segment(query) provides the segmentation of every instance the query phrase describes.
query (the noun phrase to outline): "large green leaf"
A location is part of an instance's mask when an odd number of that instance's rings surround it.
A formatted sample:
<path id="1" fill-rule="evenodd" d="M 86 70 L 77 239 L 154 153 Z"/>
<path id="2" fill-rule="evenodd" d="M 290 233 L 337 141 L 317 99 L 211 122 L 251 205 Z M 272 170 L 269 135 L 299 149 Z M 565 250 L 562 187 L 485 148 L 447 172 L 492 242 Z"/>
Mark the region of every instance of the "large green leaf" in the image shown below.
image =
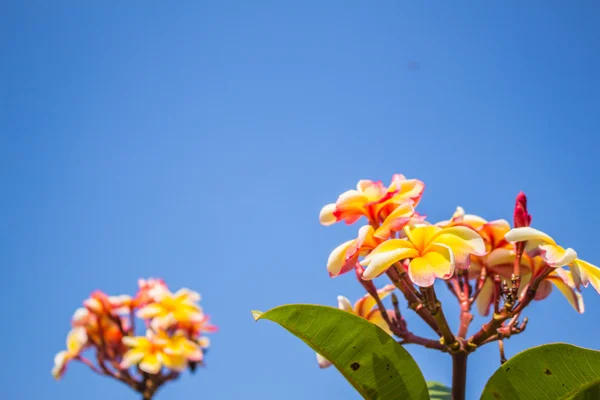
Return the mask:
<path id="1" fill-rule="evenodd" d="M 364 398 L 376 400 L 399 399 L 423 400 L 428 399 L 428 389 L 423 376 L 416 363 L 407 351 L 379 327 L 351 313 L 334 308 L 325 306 L 300 304 L 279 306 L 264 313 L 253 311 L 254 318 L 274 321 L 301 339 L 317 352 L 333 363 L 336 367 Z"/>
<path id="2" fill-rule="evenodd" d="M 548 399 L 556 400 L 561 399 L 600 399 L 600 351 L 591 350 L 567 344 L 560 343 L 540 346 L 527 350 L 516 355 L 498 369 L 487 383 L 481 398 L 482 400 L 493 399 L 527 400 Z"/>
<path id="3" fill-rule="evenodd" d="M 431 400 L 452 400 L 452 394 L 450 388 L 438 382 L 431 381 L 427 381 L 427 385 L 429 394 Z"/>

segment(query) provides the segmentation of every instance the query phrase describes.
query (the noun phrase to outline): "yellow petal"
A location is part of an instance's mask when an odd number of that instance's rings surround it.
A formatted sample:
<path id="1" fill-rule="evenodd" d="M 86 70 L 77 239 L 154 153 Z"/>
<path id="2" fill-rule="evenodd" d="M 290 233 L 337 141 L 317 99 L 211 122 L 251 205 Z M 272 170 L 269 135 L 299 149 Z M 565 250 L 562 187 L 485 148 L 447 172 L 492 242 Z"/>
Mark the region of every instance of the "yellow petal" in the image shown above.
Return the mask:
<path id="1" fill-rule="evenodd" d="M 138 364 L 141 370 L 150 374 L 157 374 L 161 369 L 161 364 L 159 359 L 155 353 L 148 353 L 144 355 L 142 361 Z"/>
<path id="2" fill-rule="evenodd" d="M 480 227 L 479 232 L 486 242 L 487 241 L 492 249 L 500 246 L 505 239 L 505 235 L 510 231 L 510 224 L 505 220 L 501 219 L 486 223 Z"/>
<path id="3" fill-rule="evenodd" d="M 448 246 L 453 252 L 456 257 L 458 253 L 472 254 L 482 256 L 486 254 L 486 249 L 485 244 L 481 236 L 473 229 L 463 226 L 453 226 L 455 227 L 446 228 L 438 232 L 432 240 L 434 243 Z"/>
<path id="4" fill-rule="evenodd" d="M 410 221 L 410 217 L 414 214 L 414 209 L 412 203 L 405 203 L 400 205 L 388 216 L 377 230 L 374 235 L 376 237 L 381 239 L 385 239 L 389 238 L 392 233 L 399 231 Z"/>
<path id="5" fill-rule="evenodd" d="M 374 310 L 369 316 L 367 319 L 372 323 L 378 326 L 382 329 L 387 333 L 391 335 L 392 333 L 389 327 L 389 326 L 385 320 L 382 316 L 381 312 L 378 310 Z"/>
<path id="6" fill-rule="evenodd" d="M 366 317 L 372 310 L 376 305 L 376 301 L 374 297 L 369 294 L 367 294 L 357 301 L 354 306 L 354 313 L 362 317 Z M 382 300 L 395 290 L 395 286 L 392 284 L 388 284 L 382 288 L 377 291 L 380 299 Z"/>
<path id="7" fill-rule="evenodd" d="M 78 354 L 87 343 L 88 338 L 85 328 L 79 327 L 80 328 L 75 328 L 70 331 L 67 337 L 67 350 L 71 353 Z"/>
<path id="8" fill-rule="evenodd" d="M 344 263 L 338 273 L 339 274 L 347 272 L 355 267 L 359 256 L 362 255 L 367 254 L 378 245 L 378 241 L 373 237 L 374 231 L 373 227 L 369 225 L 365 225 L 359 229 L 358 236 L 348 247 L 347 251 L 346 251 Z"/>
<path id="9" fill-rule="evenodd" d="M 419 180 L 415 179 L 406 179 L 402 174 L 396 174 L 392 177 L 392 181 L 388 189 L 388 192 L 395 192 L 395 193 L 391 200 L 393 201 L 409 199 L 412 200 L 414 205 L 416 206 L 420 200 L 425 186 L 423 182 Z"/>
<path id="10" fill-rule="evenodd" d="M 370 280 L 381 274 L 397 261 L 407 258 L 417 257 L 419 254 L 410 242 L 402 239 L 392 239 L 382 243 L 369 254 L 360 264 L 367 267 L 361 276 L 366 280 Z"/>
<path id="11" fill-rule="evenodd" d="M 412 282 L 421 287 L 428 287 L 434 284 L 435 278 L 440 278 L 445 279 L 450 277 L 454 271 L 454 258 L 451 250 L 447 247 L 443 245 L 430 245 L 431 250 L 420 257 L 411 260 L 408 272 Z"/>
<path id="12" fill-rule="evenodd" d="M 201 298 L 200 294 L 196 292 L 186 288 L 180 288 L 173 296 L 175 301 L 183 301 L 187 303 L 195 303 L 200 302 Z M 196 304 L 191 304 L 194 305 Z"/>
<path id="13" fill-rule="evenodd" d="M 159 361 L 166 367 L 172 370 L 179 371 L 184 370 L 187 366 L 187 358 L 182 355 L 172 354 L 174 355 L 163 353 L 159 353 L 158 356 Z"/>
<path id="14" fill-rule="evenodd" d="M 52 374 L 55 379 L 60 379 L 64 372 L 66 367 L 66 365 L 70 358 L 67 351 L 61 351 L 55 355 L 54 361 L 54 365 L 51 371 Z"/>
<path id="15" fill-rule="evenodd" d="M 151 347 L 152 345 L 147 337 L 137 336 L 139 337 L 124 336 L 122 339 L 122 343 L 129 347 L 136 348 L 142 348 L 142 349 Z"/>
<path id="16" fill-rule="evenodd" d="M 386 193 L 386 189 L 382 183 L 383 182 L 377 181 L 377 182 L 369 180 L 360 180 L 357 185 L 357 190 L 363 194 L 363 195 L 367 197 L 368 201 L 371 202 L 376 201 L 383 197 Z"/>
<path id="17" fill-rule="evenodd" d="M 353 312 L 352 306 L 349 300 L 344 296 L 339 295 L 337 299 L 338 299 L 338 308 L 345 311 L 352 312 Z"/>
<path id="18" fill-rule="evenodd" d="M 404 231 L 406 235 L 415 248 L 421 252 L 424 252 L 425 248 L 438 233 L 443 229 L 435 226 L 420 226 L 411 229 L 410 227 L 405 227 Z"/>
<path id="19" fill-rule="evenodd" d="M 468 268 L 470 264 L 470 254 L 481 256 L 486 255 L 486 248 L 485 243 L 479 234 L 472 229 L 464 226 L 454 226 L 449 228 L 445 228 L 437 233 L 429 246 L 433 244 L 438 244 L 446 246 L 451 249 L 455 259 L 456 266 L 459 268 Z"/>
<path id="20" fill-rule="evenodd" d="M 170 312 L 169 313 L 162 315 L 154 317 L 151 322 L 151 326 L 153 330 L 158 331 L 165 330 L 179 321 L 184 323 L 191 320 L 187 318 L 183 318 L 181 314 L 179 314 L 179 320 L 175 317 L 174 313 Z"/>
<path id="21" fill-rule="evenodd" d="M 519 242 L 528 241 L 524 250 L 528 252 L 532 251 L 542 244 L 556 244 L 554 240 L 548 235 L 543 232 L 533 228 L 529 227 L 521 227 L 515 228 L 506 233 L 505 238 L 508 242 L 515 243 Z"/>
<path id="22" fill-rule="evenodd" d="M 343 243 L 334 249 L 329 256 L 327 263 L 327 269 L 329 273 L 332 277 L 338 276 L 341 272 L 346 263 L 346 255 L 349 247 L 357 241 L 354 239 Z"/>
<path id="23" fill-rule="evenodd" d="M 572 278 L 568 272 L 560 269 L 557 269 L 550 274 L 546 279 L 556 286 L 560 291 L 567 299 L 573 308 L 579 313 L 584 313 L 584 306 L 583 299 L 580 293 L 576 292 L 576 291 L 572 282 Z"/>
<path id="24" fill-rule="evenodd" d="M 121 362 L 121 368 L 127 369 L 128 368 L 139 363 L 144 357 L 146 353 L 142 350 L 136 349 L 131 349 L 125 353 Z"/>
<path id="25" fill-rule="evenodd" d="M 163 308 L 160 304 L 154 303 L 152 303 L 140 309 L 136 314 L 138 318 L 143 319 L 149 319 L 154 317 L 158 315 L 163 312 Z"/>
<path id="26" fill-rule="evenodd" d="M 336 209 L 336 205 L 333 203 L 324 206 L 321 211 L 319 217 L 320 223 L 325 226 L 328 226 L 333 224 L 337 222 L 337 220 L 335 216 L 334 217 L 334 213 Z"/>
<path id="27" fill-rule="evenodd" d="M 548 244 L 549 245 L 540 245 L 539 247 L 542 252 L 542 258 L 552 267 L 559 267 L 570 264 L 572 262 L 577 258 L 577 253 L 573 249 L 569 248 L 565 249 L 560 246 Z"/>
<path id="28" fill-rule="evenodd" d="M 368 197 L 361 193 L 355 190 L 349 190 L 349 191 L 342 193 L 339 197 L 336 203 L 336 212 L 338 220 L 343 220 L 347 223 L 353 222 L 361 216 L 365 214 L 365 206 L 369 201 Z"/>
<path id="29" fill-rule="evenodd" d="M 477 229 L 483 226 L 488 223 L 486 220 L 479 216 L 471 214 L 467 214 L 463 216 L 462 220 L 462 224 L 463 224 L 473 229 Z"/>
<path id="30" fill-rule="evenodd" d="M 571 265 L 571 271 L 576 284 L 582 283 L 585 288 L 590 283 L 594 289 L 600 294 L 600 269 L 597 267 L 585 261 L 580 259 L 576 259 Z"/>

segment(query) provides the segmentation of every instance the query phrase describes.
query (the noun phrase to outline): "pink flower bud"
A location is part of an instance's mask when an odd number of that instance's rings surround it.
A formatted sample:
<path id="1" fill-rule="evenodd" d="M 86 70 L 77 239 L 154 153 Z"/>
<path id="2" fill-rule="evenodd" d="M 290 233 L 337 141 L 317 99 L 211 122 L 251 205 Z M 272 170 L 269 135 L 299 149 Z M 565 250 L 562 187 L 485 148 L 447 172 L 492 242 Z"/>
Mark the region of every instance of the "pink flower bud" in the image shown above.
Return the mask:
<path id="1" fill-rule="evenodd" d="M 525 194 L 521 191 L 516 198 L 516 202 L 514 210 L 514 227 L 517 228 L 522 227 L 526 227 L 530 226 L 531 222 L 531 216 L 528 212 L 527 207 L 527 198 Z"/>

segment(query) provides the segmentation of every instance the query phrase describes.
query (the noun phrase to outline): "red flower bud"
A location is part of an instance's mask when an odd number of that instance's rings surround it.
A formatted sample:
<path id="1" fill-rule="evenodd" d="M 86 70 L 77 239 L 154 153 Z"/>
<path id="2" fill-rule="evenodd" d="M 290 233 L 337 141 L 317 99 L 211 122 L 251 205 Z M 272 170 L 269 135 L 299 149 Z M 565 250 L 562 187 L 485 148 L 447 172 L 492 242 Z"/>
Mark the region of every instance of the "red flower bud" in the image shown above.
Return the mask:
<path id="1" fill-rule="evenodd" d="M 521 191 L 516 198 L 516 202 L 514 210 L 514 227 L 518 228 L 519 227 L 526 227 L 530 226 L 531 222 L 531 216 L 528 212 L 527 207 L 527 198 L 525 194 Z"/>

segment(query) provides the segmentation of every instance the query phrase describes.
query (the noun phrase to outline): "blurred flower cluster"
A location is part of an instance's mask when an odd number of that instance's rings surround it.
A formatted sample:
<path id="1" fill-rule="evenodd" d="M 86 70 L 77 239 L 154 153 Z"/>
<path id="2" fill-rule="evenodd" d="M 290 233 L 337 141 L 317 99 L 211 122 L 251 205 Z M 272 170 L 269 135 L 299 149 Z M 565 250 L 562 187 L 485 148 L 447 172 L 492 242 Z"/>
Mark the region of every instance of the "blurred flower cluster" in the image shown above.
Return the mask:
<path id="1" fill-rule="evenodd" d="M 579 314 L 584 311 L 581 289 L 590 285 L 600 294 L 600 269 L 581 259 L 573 249 L 561 247 L 548 235 L 531 227 L 531 216 L 527 210 L 527 197 L 521 192 L 517 197 L 512 228 L 508 221 L 501 219 L 489 221 L 479 216 L 467 214 L 460 206 L 449 220 L 432 223 L 417 211 L 425 186 L 420 180 L 394 175 L 388 187 L 379 181 L 360 180 L 356 188 L 342 193 L 335 203 L 325 205 L 320 212 L 320 223 L 326 226 L 343 221 L 349 225 L 365 218 L 367 223 L 358 229 L 356 237 L 341 244 L 331 252 L 327 264 L 328 275 L 335 277 L 353 270 L 370 297 L 380 297 L 371 280 L 385 274 L 403 294 L 409 304 L 440 336 L 448 347 L 442 350 L 455 351 L 460 348 L 468 352 L 492 339 L 500 340 L 523 330 L 527 321 L 517 325 L 522 309 L 533 300 L 542 300 L 549 295 L 553 287 L 557 288 Z M 461 304 L 461 326 L 456 336 L 450 331 L 433 288 L 435 280 L 443 280 Z M 481 315 L 487 315 L 493 310 L 494 318 L 471 338 L 465 338 L 471 318 L 470 309 L 474 303 Z M 379 306 L 378 319 L 387 314 L 388 331 L 403 337 L 410 335 L 403 321 Z M 348 302 L 340 300 L 340 307 L 361 315 L 351 308 Z M 412 343 L 433 344 L 411 336 Z"/>
<path id="2" fill-rule="evenodd" d="M 136 391 L 144 394 L 144 398 L 150 398 L 161 385 L 177 378 L 181 372 L 188 368 L 194 371 L 197 365 L 202 364 L 204 355 L 209 345 L 209 339 L 202 335 L 216 330 L 198 303 L 201 295 L 185 288 L 173 293 L 161 279 L 140 279 L 138 293 L 133 297 L 127 295 L 111 296 L 96 290 L 74 314 L 71 321 L 72 329 L 67 335 L 66 349 L 56 354 L 52 375 L 57 379 L 61 378 L 70 362 L 78 361 L 86 365 L 96 373 L 122 381 Z M 136 317 L 142 320 L 136 330 Z"/>

